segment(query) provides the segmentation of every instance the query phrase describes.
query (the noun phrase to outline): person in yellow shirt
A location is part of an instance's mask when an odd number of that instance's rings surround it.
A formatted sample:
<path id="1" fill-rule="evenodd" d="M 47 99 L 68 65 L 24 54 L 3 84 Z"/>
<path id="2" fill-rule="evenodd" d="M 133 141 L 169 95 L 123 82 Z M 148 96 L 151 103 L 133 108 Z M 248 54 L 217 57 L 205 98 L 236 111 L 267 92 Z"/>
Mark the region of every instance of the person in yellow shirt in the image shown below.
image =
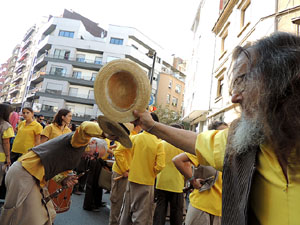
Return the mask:
<path id="1" fill-rule="evenodd" d="M 169 127 L 153 121 L 148 112 L 134 112 L 134 116 L 139 117 L 138 121 L 143 129 L 151 129 L 151 133 L 185 151 L 195 153 L 200 164 L 205 165 L 210 165 L 223 172 L 222 201 L 222 225 L 229 225 L 253 224 L 270 225 L 277 224 L 294 225 L 299 224 L 300 218 L 297 206 L 300 198 L 300 169 L 300 97 L 300 37 L 288 33 L 280 32 L 261 39 L 248 46 L 235 48 L 233 55 L 232 73 L 230 77 L 231 101 L 242 108 L 240 119 L 231 123 L 230 128 L 220 131 L 208 131 L 198 134 Z"/>
<path id="2" fill-rule="evenodd" d="M 156 205 L 153 220 L 153 225 L 165 225 L 165 222 L 167 214 L 168 204 L 170 207 L 170 225 L 182 225 L 183 221 L 183 209 L 184 201 L 183 190 L 185 182 L 183 176 L 176 168 L 172 161 L 174 157 L 184 152 L 179 149 L 164 141 L 161 141 L 164 147 L 165 155 L 165 166 L 159 174 L 157 175 L 155 191 L 155 197 Z M 178 128 L 183 130 L 183 125 L 179 124 L 171 124 L 170 126 Z"/>
<path id="3" fill-rule="evenodd" d="M 148 132 L 149 130 L 131 137 L 132 145 L 130 149 L 132 156 L 132 160 L 130 164 L 128 176 L 128 182 L 120 215 L 120 225 L 139 224 L 148 225 L 152 224 L 153 220 L 154 198 L 154 184 L 156 176 L 165 166 L 165 155 L 163 145 L 160 140 Z M 152 112 L 150 117 L 157 121 L 159 120 L 156 114 Z"/>
<path id="4" fill-rule="evenodd" d="M 0 216 L 0 224 L 37 225 L 52 225 L 52 220 L 53 216 L 52 212 L 53 206 L 51 201 L 45 202 L 45 198 L 47 195 L 46 182 L 61 172 L 73 169 L 79 162 L 82 155 L 85 151 L 87 145 L 92 137 L 106 138 L 109 137 L 119 141 L 119 136 L 114 136 L 108 135 L 102 131 L 97 123 L 85 121 L 79 126 L 74 133 L 68 133 L 57 137 L 33 148 L 26 154 L 19 158 L 19 160 L 12 165 L 8 171 L 5 181 L 7 188 L 7 192 L 4 205 L 2 208 Z M 70 187 L 77 183 L 77 176 L 73 176 L 62 177 L 61 185 L 65 187 Z"/>
<path id="5" fill-rule="evenodd" d="M 60 109 L 56 114 L 54 117 L 52 124 L 49 125 L 45 127 L 41 134 L 41 143 L 43 143 L 54 138 L 63 134 L 69 133 L 72 132 L 68 126 L 71 122 L 72 118 L 72 113 L 70 110 L 66 109 Z"/>
<path id="6" fill-rule="evenodd" d="M 185 225 L 195 225 L 200 223 L 204 225 L 220 225 L 221 223 L 222 192 L 222 173 L 217 171 L 211 167 L 205 167 L 197 168 L 202 170 L 201 175 L 206 174 L 206 177 L 195 177 L 190 166 L 188 168 L 186 165 L 187 162 L 192 163 L 196 168 L 199 164 L 196 156 L 188 153 L 182 153 L 173 158 L 173 161 L 176 167 L 194 187 L 194 191 L 189 195 L 190 202 L 187 214 L 185 220 Z M 228 126 L 225 122 L 219 121 L 215 121 L 208 126 L 208 130 L 222 130 L 228 128 Z M 204 179 L 214 176 L 214 180 L 211 182 L 210 180 L 203 186 Z M 201 179 L 202 183 L 199 183 Z"/>
<path id="7" fill-rule="evenodd" d="M 31 107 L 26 107 L 22 109 L 22 115 L 24 119 L 24 121 L 20 122 L 18 126 L 17 133 L 12 146 L 11 157 L 12 162 L 14 162 L 22 155 L 28 152 L 29 149 L 40 144 L 40 135 L 43 129 L 43 127 L 35 120 L 34 119 L 34 113 Z"/>
<path id="8" fill-rule="evenodd" d="M 10 105 L 3 103 L 1 104 L 0 105 L 0 137 L 1 135 L 0 142 L 0 186 L 1 186 L 5 171 L 11 164 L 10 157 L 10 138 L 15 136 L 14 135 L 14 131 L 12 127 L 9 122 L 9 117 L 12 112 L 13 112 L 13 108 Z"/>
<path id="9" fill-rule="evenodd" d="M 115 160 L 112 167 L 113 175 L 112 173 L 112 178 L 110 198 L 111 203 L 110 206 L 109 225 L 119 225 L 118 219 L 119 219 L 121 207 L 122 207 L 122 203 L 128 180 L 128 176 L 129 166 L 132 160 L 132 155 L 130 149 L 126 149 L 118 143 L 115 149 L 113 152 Z M 141 129 L 139 125 L 132 125 L 133 129 L 129 129 L 130 133 L 130 137 L 140 133 Z"/>

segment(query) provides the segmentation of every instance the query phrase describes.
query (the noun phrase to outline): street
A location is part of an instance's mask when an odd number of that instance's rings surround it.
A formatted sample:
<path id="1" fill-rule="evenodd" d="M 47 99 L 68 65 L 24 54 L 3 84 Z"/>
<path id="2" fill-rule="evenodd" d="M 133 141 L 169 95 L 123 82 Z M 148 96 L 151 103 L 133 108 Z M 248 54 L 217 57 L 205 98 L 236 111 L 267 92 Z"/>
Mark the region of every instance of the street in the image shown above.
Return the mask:
<path id="1" fill-rule="evenodd" d="M 107 225 L 109 220 L 109 209 L 110 207 L 109 194 L 103 194 L 103 201 L 107 203 L 106 207 L 104 207 L 100 208 L 100 212 L 94 212 L 83 210 L 82 205 L 83 207 L 84 194 L 80 195 L 75 195 L 73 194 L 71 198 L 72 200 L 70 210 L 64 213 L 59 214 L 58 213 L 53 225 Z"/>
<path id="2" fill-rule="evenodd" d="M 54 225 L 108 225 L 110 208 L 109 194 L 103 194 L 103 201 L 107 203 L 106 207 L 100 208 L 100 212 L 92 212 L 84 210 L 83 211 L 82 205 L 83 207 L 84 194 L 80 195 L 75 195 L 73 194 L 71 198 L 72 200 L 71 206 L 69 211 L 65 212 L 66 213 L 57 214 L 56 218 L 54 222 Z M 166 225 L 170 225 L 169 221 L 166 221 Z"/>

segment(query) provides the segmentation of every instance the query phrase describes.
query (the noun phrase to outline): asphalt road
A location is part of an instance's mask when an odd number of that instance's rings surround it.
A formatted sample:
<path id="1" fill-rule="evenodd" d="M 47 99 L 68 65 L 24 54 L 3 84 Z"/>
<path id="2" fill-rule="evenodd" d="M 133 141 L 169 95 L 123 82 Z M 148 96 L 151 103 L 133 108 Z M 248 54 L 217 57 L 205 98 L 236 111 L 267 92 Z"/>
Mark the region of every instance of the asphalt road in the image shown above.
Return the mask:
<path id="1" fill-rule="evenodd" d="M 107 225 L 109 220 L 109 213 L 110 209 L 109 200 L 109 194 L 103 194 L 103 201 L 107 203 L 106 207 L 102 207 L 99 212 L 94 212 L 83 210 L 82 205 L 83 207 L 84 194 L 80 195 L 74 195 L 74 193 L 71 197 L 71 201 L 72 200 L 70 209 L 66 212 L 58 214 L 57 214 L 56 218 L 54 222 L 54 225 Z"/>

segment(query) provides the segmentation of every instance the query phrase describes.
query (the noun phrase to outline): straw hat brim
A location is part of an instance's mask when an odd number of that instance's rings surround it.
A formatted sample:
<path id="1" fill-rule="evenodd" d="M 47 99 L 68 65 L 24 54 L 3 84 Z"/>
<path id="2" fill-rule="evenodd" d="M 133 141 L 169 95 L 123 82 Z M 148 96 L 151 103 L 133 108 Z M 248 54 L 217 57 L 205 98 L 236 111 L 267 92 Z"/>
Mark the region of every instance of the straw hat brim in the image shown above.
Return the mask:
<path id="1" fill-rule="evenodd" d="M 150 83 L 145 71 L 137 64 L 127 59 L 118 59 L 110 62 L 101 68 L 94 82 L 94 94 L 96 103 L 103 114 L 111 120 L 123 123 L 133 121 L 136 119 L 133 115 L 133 110 L 144 111 L 147 107 L 150 99 L 151 91 Z"/>
<path id="2" fill-rule="evenodd" d="M 133 147 L 132 146 L 132 143 L 127 133 L 124 128 L 120 127 L 122 126 L 116 122 L 111 120 L 108 118 L 104 116 L 98 116 L 98 120 L 97 121 L 100 127 L 103 131 L 104 132 L 110 135 L 114 135 L 118 137 L 118 139 L 117 141 L 121 143 L 124 147 L 129 148 Z"/>

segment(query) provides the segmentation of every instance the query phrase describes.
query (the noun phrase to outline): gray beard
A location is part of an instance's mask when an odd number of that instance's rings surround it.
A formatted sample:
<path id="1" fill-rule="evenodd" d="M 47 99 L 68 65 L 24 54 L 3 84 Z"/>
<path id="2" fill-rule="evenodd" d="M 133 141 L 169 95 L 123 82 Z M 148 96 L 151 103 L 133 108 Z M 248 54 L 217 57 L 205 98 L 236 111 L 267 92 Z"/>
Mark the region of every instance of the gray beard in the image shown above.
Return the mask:
<path id="1" fill-rule="evenodd" d="M 263 123 L 259 120 L 257 115 L 255 118 L 248 119 L 242 114 L 240 121 L 236 129 L 236 131 L 232 139 L 232 146 L 235 151 L 239 154 L 241 154 L 247 152 L 251 147 L 255 147 L 258 146 L 264 142 L 265 138 L 263 130 Z"/>

